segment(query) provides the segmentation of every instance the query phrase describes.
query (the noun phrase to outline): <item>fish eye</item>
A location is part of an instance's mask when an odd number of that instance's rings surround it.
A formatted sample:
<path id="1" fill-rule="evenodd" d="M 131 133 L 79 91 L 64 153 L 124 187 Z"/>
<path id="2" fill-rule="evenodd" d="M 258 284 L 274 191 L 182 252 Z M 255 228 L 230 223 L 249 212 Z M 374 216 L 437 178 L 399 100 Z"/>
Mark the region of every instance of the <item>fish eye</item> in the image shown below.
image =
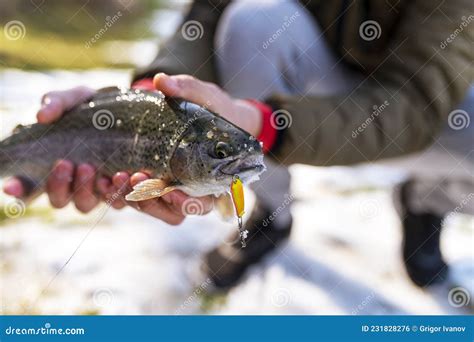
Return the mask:
<path id="1" fill-rule="evenodd" d="M 215 145 L 214 152 L 216 157 L 220 159 L 223 159 L 227 157 L 231 154 L 233 150 L 231 145 L 225 142 L 219 142 Z"/>

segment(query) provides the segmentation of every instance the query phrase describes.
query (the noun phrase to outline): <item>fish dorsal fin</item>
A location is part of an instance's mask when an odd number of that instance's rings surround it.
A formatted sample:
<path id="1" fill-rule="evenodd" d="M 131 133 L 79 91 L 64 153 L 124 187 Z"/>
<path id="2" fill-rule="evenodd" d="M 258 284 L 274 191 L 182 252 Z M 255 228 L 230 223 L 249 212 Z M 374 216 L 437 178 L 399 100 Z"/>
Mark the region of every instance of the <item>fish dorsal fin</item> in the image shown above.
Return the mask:
<path id="1" fill-rule="evenodd" d="M 225 192 L 227 193 L 222 194 L 216 198 L 215 197 L 214 203 L 214 207 L 219 214 L 219 215 L 222 219 L 226 221 L 230 221 L 234 216 L 234 209 L 232 199 L 229 193 Z"/>
<path id="2" fill-rule="evenodd" d="M 133 187 L 133 191 L 127 195 L 126 195 L 125 199 L 129 201 L 142 201 L 146 200 L 160 197 L 172 191 L 177 189 L 176 186 L 165 186 L 164 180 L 156 179 L 149 179 L 139 183 Z"/>

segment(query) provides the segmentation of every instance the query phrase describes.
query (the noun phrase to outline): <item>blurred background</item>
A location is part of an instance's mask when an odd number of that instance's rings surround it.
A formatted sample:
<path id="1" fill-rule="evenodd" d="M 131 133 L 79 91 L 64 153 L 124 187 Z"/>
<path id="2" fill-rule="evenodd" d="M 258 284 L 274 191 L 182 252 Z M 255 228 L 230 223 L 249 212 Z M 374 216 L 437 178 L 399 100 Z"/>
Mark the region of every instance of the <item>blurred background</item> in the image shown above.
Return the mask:
<path id="1" fill-rule="evenodd" d="M 199 260 L 204 252 L 224 241 L 235 228 L 231 223 L 224 223 L 215 215 L 188 218 L 182 226 L 172 227 L 130 209 L 115 211 L 103 207 L 88 215 L 82 215 L 71 206 L 62 210 L 53 210 L 43 196 L 31 205 L 10 210 L 15 203 L 4 194 L 0 195 L 0 267 L 1 310 L 3 314 L 460 314 L 469 312 L 467 307 L 454 306 L 448 295 L 448 288 L 441 286 L 426 290 L 413 286 L 403 268 L 400 251 L 401 228 L 391 201 L 391 189 L 406 176 L 403 171 L 378 165 L 320 168 L 297 165 L 291 167 L 294 228 L 291 241 L 253 268 L 241 284 L 225 294 L 208 294 L 209 281 L 199 276 Z M 32 0 L 1 0 L 0 5 L 0 102 L 0 137 L 5 138 L 17 124 L 34 122 L 41 96 L 47 91 L 68 88 L 82 84 L 97 88 L 112 85 L 128 86 L 132 68 L 147 65 L 157 53 L 159 42 L 173 34 L 188 5 L 188 1 L 80 0 L 58 1 Z M 442 237 L 442 246 L 445 257 L 460 272 L 473 266 L 474 220 L 470 216 L 450 215 Z M 249 192 L 248 206 L 252 206 L 252 196 Z M 73 258 L 63 267 L 75 251 Z"/>

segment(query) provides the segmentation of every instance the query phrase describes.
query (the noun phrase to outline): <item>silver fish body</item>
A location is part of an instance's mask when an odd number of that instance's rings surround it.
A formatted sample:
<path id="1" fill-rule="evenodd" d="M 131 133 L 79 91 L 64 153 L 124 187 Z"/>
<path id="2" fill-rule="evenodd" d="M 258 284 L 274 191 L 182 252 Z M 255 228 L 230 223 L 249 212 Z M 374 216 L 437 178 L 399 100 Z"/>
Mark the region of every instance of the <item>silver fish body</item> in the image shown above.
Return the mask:
<path id="1" fill-rule="evenodd" d="M 224 193 L 228 188 L 235 173 L 245 182 L 253 181 L 264 169 L 262 149 L 257 139 L 220 116 L 192 103 L 174 98 L 166 98 L 162 93 L 125 89 L 108 90 L 98 93 L 87 101 L 66 112 L 60 120 L 50 125 L 36 124 L 18 127 L 11 136 L 0 142 L 0 176 L 18 176 L 30 187 L 30 191 L 42 189 L 54 163 L 61 159 L 67 159 L 76 164 L 87 163 L 95 166 L 98 175 L 110 176 L 119 171 L 136 172 L 143 171 L 170 184 L 179 185 L 180 189 L 194 196 Z"/>

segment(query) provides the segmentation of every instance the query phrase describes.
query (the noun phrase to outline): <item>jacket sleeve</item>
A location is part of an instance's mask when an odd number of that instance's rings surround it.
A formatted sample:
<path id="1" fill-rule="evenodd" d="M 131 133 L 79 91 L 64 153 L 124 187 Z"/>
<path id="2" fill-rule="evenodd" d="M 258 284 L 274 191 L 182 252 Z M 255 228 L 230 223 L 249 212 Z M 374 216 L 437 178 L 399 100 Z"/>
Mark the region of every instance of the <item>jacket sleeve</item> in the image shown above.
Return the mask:
<path id="1" fill-rule="evenodd" d="M 180 26 L 172 37 L 161 45 L 157 56 L 153 62 L 145 68 L 136 70 L 133 77 L 133 81 L 145 78 L 150 78 L 159 72 L 164 72 L 170 74 L 187 74 L 192 75 L 200 79 L 217 83 L 216 71 L 214 66 L 213 51 L 214 37 L 218 21 L 219 21 L 221 14 L 230 1 L 228 0 L 196 0 L 192 4 L 188 12 L 185 16 Z"/>
<path id="2" fill-rule="evenodd" d="M 463 97 L 474 78 L 474 47 L 474 0 L 432 1 L 414 0 L 403 14 L 388 56 L 361 84 L 348 95 L 328 97 L 308 96 L 272 96 L 268 101 L 274 109 L 282 109 L 291 113 L 292 125 L 280 132 L 279 139 L 270 154 L 282 164 L 300 163 L 316 165 L 337 165 L 350 164 L 397 156 L 420 150 L 431 144 L 446 121 L 450 112 Z"/>

